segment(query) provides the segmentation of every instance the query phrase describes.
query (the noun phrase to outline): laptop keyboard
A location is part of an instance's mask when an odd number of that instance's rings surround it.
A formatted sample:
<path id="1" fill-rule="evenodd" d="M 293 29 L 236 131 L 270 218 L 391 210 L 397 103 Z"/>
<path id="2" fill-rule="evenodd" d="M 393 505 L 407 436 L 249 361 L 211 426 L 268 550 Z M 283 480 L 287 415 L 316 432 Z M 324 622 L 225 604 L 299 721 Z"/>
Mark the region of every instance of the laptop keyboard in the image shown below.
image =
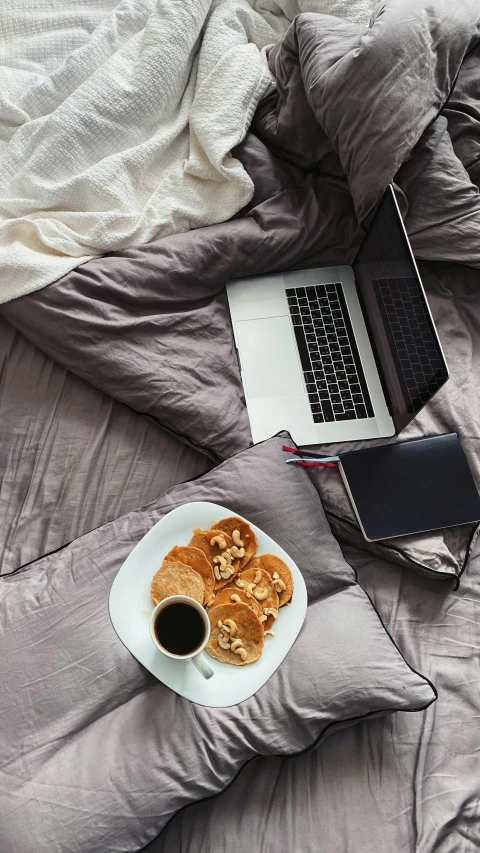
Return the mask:
<path id="1" fill-rule="evenodd" d="M 322 285 L 286 289 L 286 294 L 314 422 L 319 423 L 363 419 L 374 415 L 341 283 L 330 283 Z"/>
<path id="2" fill-rule="evenodd" d="M 379 305 L 383 311 L 385 324 L 393 341 L 398 361 L 398 372 L 407 403 L 407 411 L 415 414 L 443 383 L 446 377 L 444 365 L 439 353 L 438 346 L 431 331 L 428 310 L 424 300 L 419 292 L 417 279 L 413 278 L 373 279 L 372 284 L 379 296 Z"/>

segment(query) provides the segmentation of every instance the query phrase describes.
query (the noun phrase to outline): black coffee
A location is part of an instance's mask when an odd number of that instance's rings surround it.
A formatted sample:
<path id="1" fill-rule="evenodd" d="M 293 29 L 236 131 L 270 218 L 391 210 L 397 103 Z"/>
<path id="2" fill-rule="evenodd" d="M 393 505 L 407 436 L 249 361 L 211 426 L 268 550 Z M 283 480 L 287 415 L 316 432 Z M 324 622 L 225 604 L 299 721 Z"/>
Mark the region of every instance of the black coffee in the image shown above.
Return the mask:
<path id="1" fill-rule="evenodd" d="M 203 642 L 205 635 L 205 624 L 199 612 L 189 604 L 174 602 L 161 610 L 155 622 L 154 628 L 157 639 L 166 651 L 178 655 L 187 655 L 193 653 Z"/>

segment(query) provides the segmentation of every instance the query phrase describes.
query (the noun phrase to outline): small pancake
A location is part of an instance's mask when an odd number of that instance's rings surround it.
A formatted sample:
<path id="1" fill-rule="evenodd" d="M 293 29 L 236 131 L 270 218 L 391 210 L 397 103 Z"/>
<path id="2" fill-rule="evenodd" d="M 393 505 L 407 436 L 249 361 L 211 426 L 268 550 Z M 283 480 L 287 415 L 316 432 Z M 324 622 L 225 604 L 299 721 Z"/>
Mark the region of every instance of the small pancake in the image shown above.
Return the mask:
<path id="1" fill-rule="evenodd" d="M 245 555 L 240 561 L 240 571 L 243 570 L 251 558 L 255 555 L 257 548 L 257 542 L 255 534 L 249 525 L 244 521 L 237 517 L 228 517 L 215 524 L 216 528 L 223 531 L 231 536 L 235 529 L 239 530 L 241 540 L 245 549 Z"/>
<path id="2" fill-rule="evenodd" d="M 180 562 L 190 567 L 200 575 L 203 581 L 205 590 L 204 593 L 204 605 L 213 597 L 214 586 L 215 580 L 212 567 L 203 551 L 198 548 L 187 546 L 174 546 L 168 553 L 165 558 L 164 562 Z"/>
<path id="3" fill-rule="evenodd" d="M 264 569 L 248 568 L 237 576 L 236 581 L 243 581 L 247 584 L 253 582 L 258 570 L 261 571 L 261 580 L 257 587 L 262 588 L 268 588 L 268 594 L 267 598 L 257 601 L 263 613 L 265 608 L 274 608 L 278 613 L 279 605 L 279 599 L 276 591 L 274 587 L 272 578 Z M 269 614 L 266 621 L 262 623 L 265 631 L 270 629 L 274 624 L 275 620 L 273 616 Z"/>
<path id="4" fill-rule="evenodd" d="M 161 567 L 152 578 L 151 585 L 151 595 L 155 605 L 156 605 L 165 598 L 174 595 L 185 595 L 194 598 L 198 603 L 203 604 L 204 596 L 204 585 L 201 576 L 191 568 L 179 562 L 164 562 Z"/>
<path id="5" fill-rule="evenodd" d="M 211 539 L 217 536 L 221 536 L 225 539 L 227 548 L 233 547 L 233 541 L 227 533 L 218 529 L 212 529 L 207 531 L 196 530 L 190 541 L 189 546 L 197 548 L 203 552 L 212 568 L 214 567 L 213 558 L 221 555 L 225 549 L 220 548 L 216 542 L 212 547 L 210 544 Z M 218 580 L 214 577 L 214 589 L 217 590 L 222 588 L 228 584 L 231 584 L 239 569 L 239 560 L 233 560 L 232 565 L 234 572 L 229 578 Z"/>
<path id="6" fill-rule="evenodd" d="M 255 614 L 259 617 L 263 614 L 260 606 L 254 598 L 247 598 L 247 595 L 245 591 L 234 586 L 227 586 L 218 592 L 215 598 L 215 606 L 222 604 L 229 604 L 238 603 L 231 600 L 231 595 L 237 594 L 241 601 L 251 607 Z"/>
<path id="7" fill-rule="evenodd" d="M 211 633 L 206 649 L 211 656 L 219 661 L 239 666 L 250 664 L 257 660 L 262 654 L 264 643 L 264 633 L 262 624 L 251 608 L 242 602 L 233 604 L 222 604 L 211 609 L 208 614 L 211 627 Z M 233 619 L 237 627 L 235 637 L 242 640 L 247 656 L 244 662 L 238 654 L 228 649 L 222 649 L 218 644 L 218 637 L 221 632 L 218 626 L 218 620 L 224 621 L 226 619 Z"/>
<path id="8" fill-rule="evenodd" d="M 286 589 L 278 592 L 279 602 L 279 608 L 288 603 L 292 597 L 294 585 L 291 571 L 284 561 L 272 554 L 264 554 L 254 558 L 248 566 L 249 569 L 261 568 L 268 572 L 273 579 L 274 571 L 278 573 L 280 579 L 284 582 Z"/>

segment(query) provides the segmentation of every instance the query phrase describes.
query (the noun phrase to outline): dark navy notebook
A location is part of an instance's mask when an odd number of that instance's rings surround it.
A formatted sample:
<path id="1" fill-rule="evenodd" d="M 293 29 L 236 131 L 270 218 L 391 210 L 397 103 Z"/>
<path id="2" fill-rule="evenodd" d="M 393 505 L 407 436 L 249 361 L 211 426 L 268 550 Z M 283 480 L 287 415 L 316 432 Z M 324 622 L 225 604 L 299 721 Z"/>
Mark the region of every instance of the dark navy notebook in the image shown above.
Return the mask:
<path id="1" fill-rule="evenodd" d="M 456 432 L 443 435 L 376 447 L 340 455 L 339 467 L 363 534 L 367 540 L 373 541 L 463 524 L 480 520 L 480 498 L 467 461 Z"/>

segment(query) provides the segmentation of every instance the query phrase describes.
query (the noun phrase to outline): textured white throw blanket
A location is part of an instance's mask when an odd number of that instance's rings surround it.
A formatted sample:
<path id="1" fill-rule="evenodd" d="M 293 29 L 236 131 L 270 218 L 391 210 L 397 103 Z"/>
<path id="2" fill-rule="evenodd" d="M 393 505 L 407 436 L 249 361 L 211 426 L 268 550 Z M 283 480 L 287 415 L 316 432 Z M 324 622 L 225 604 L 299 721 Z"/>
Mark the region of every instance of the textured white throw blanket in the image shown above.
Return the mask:
<path id="1" fill-rule="evenodd" d="M 295 15 L 303 11 L 323 12 L 367 22 L 376 0 L 61 0 L 5 0 L 0 7 L 0 303 L 38 289 L 93 257 L 169 235 L 228 219 L 250 200 L 254 188 L 242 165 L 228 153 L 245 135 L 258 102 L 273 86 L 262 49 L 279 38 Z"/>

